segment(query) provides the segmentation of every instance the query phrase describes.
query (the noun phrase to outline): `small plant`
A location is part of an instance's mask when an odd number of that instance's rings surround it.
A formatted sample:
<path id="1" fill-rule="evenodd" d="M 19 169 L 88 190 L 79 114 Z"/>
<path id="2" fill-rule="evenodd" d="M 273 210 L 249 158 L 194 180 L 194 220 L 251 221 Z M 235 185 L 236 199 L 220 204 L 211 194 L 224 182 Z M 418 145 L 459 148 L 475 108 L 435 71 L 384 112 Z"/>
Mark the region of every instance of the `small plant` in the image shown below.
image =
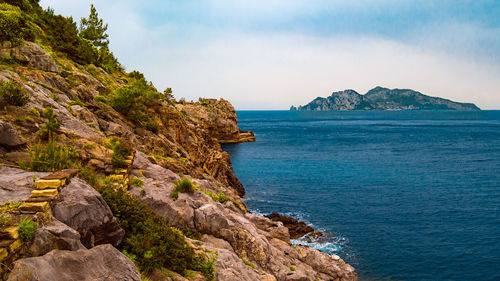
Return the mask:
<path id="1" fill-rule="evenodd" d="M 122 143 L 118 138 L 112 137 L 106 140 L 106 147 L 110 148 L 113 150 L 113 154 L 111 160 L 112 165 L 116 169 L 120 169 L 126 167 L 127 165 L 125 158 L 128 155 L 132 152 L 132 149 L 128 146 Z"/>
<path id="2" fill-rule="evenodd" d="M 32 219 L 28 218 L 23 218 L 20 223 L 18 227 L 18 231 L 21 241 L 25 243 L 30 242 L 33 238 L 34 237 L 37 226 L 37 225 Z"/>
<path id="3" fill-rule="evenodd" d="M 254 269 L 258 268 L 252 263 L 244 259 L 241 260 L 245 263 L 244 264 Z"/>
<path id="4" fill-rule="evenodd" d="M 157 124 L 154 120 L 153 120 L 149 120 L 146 124 L 146 129 L 156 134 L 157 132 L 158 134 L 159 128 L 158 122 Z"/>
<path id="5" fill-rule="evenodd" d="M 40 138 L 49 140 L 53 139 L 55 134 L 59 129 L 61 125 L 61 121 L 57 118 L 57 114 L 54 113 L 53 108 L 49 107 L 45 108 L 42 113 L 42 117 L 46 118 L 48 120 L 40 130 L 38 134 Z"/>
<path id="6" fill-rule="evenodd" d="M 146 191 L 143 187 L 140 192 L 141 197 L 142 196 L 146 196 Z"/>
<path id="7" fill-rule="evenodd" d="M 82 101 L 78 100 L 73 100 L 71 101 L 67 104 L 71 106 L 74 105 L 78 105 L 82 107 L 84 106 L 84 103 Z"/>
<path id="8" fill-rule="evenodd" d="M 197 186 L 193 184 L 191 180 L 188 178 L 184 178 L 174 184 L 174 190 L 178 192 L 185 193 L 191 193 L 195 191 L 197 187 Z"/>
<path id="9" fill-rule="evenodd" d="M 136 177 L 133 177 L 132 180 L 133 185 L 135 185 L 135 186 L 140 188 L 141 187 L 144 185 L 144 181 Z"/>
<path id="10" fill-rule="evenodd" d="M 170 195 L 171 199 L 174 201 L 176 201 L 178 198 L 178 192 L 176 191 L 172 191 Z"/>
<path id="11" fill-rule="evenodd" d="M 98 95 L 94 96 L 94 101 L 97 103 L 102 103 L 107 104 L 108 102 L 107 98 L 105 96 L 101 95 Z"/>
<path id="12" fill-rule="evenodd" d="M 12 218 L 8 216 L 0 215 L 0 228 L 7 227 L 10 223 L 12 220 Z"/>
<path id="13" fill-rule="evenodd" d="M 288 268 L 292 271 L 296 271 L 296 268 L 293 266 L 291 266 Z"/>
<path id="14" fill-rule="evenodd" d="M 137 255 L 129 254 L 126 250 L 122 250 L 122 253 L 130 260 L 135 264 L 136 264 L 137 257 L 135 256 Z"/>
<path id="15" fill-rule="evenodd" d="M 74 147 L 70 146 L 58 145 L 54 140 L 50 140 L 46 145 L 42 145 L 41 143 L 35 144 L 32 148 L 29 153 L 31 158 L 30 170 L 34 171 L 45 172 L 55 171 L 64 169 L 73 168 L 77 166 L 76 161 L 79 155 Z"/>
<path id="16" fill-rule="evenodd" d="M 0 214 L 8 214 L 13 212 L 17 210 L 22 204 L 22 202 L 20 201 L 10 201 L 1 206 L 0 209 Z"/>
<path id="17" fill-rule="evenodd" d="M 59 96 L 53 93 L 52 95 L 51 93 L 49 97 L 53 100 L 57 102 L 60 100 Z"/>
<path id="18" fill-rule="evenodd" d="M 4 81 L 0 81 L 0 104 L 8 104 L 16 106 L 22 106 L 26 104 L 29 100 L 29 98 L 24 89 L 16 83 L 10 81 L 6 82 Z"/>
<path id="19" fill-rule="evenodd" d="M 80 169 L 80 174 L 81 178 L 85 180 L 88 184 L 96 188 L 99 182 L 95 171 L 89 168 L 85 167 L 84 167 Z"/>
<path id="20" fill-rule="evenodd" d="M 29 110 L 31 114 L 33 114 L 36 118 L 40 118 L 41 115 L 40 114 L 39 110 L 33 107 L 31 108 L 29 109 L 31 110 Z"/>
<path id="21" fill-rule="evenodd" d="M 192 230 L 191 228 L 183 228 L 182 231 L 183 235 L 191 239 L 198 240 L 202 240 L 202 234 L 200 232 Z"/>

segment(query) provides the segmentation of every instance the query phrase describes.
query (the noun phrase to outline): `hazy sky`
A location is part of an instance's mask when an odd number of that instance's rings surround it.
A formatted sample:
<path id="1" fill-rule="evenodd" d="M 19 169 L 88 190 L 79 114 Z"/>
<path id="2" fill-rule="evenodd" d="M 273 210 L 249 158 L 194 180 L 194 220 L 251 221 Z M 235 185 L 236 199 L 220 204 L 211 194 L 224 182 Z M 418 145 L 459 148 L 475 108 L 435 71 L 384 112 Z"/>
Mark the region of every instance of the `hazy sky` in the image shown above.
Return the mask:
<path id="1" fill-rule="evenodd" d="M 438 96 L 464 102 L 472 102 L 484 109 L 500 109 L 500 1 L 473 1 L 345 0 L 231 0 L 170 1 L 166 0 L 40 0 L 44 8 L 49 6 L 65 16 L 71 15 L 77 20 L 88 15 L 91 2 L 97 7 L 100 16 L 108 24 L 112 50 L 128 71 L 139 70 L 161 90 L 172 86 L 176 98 L 221 97 L 230 100 L 237 109 L 288 109 L 290 105 L 304 104 L 318 96 L 329 96 L 333 90 L 353 89 L 362 94 L 376 86 L 392 88 L 411 88 L 432 96 Z"/>

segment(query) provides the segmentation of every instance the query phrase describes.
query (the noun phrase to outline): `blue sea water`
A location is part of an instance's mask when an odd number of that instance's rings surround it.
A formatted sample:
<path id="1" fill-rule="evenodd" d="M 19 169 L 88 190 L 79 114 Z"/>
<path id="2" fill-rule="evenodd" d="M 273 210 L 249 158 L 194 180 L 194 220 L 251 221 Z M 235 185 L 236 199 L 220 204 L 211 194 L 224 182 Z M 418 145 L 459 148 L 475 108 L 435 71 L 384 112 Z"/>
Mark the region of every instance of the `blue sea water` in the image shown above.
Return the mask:
<path id="1" fill-rule="evenodd" d="M 280 212 L 303 220 L 333 236 L 323 241 L 315 241 L 311 245 L 331 253 L 337 253 L 356 268 L 361 280 L 500 280 L 500 111 L 459 112 L 455 111 L 371 111 L 337 112 L 271 111 L 238 111 L 240 129 L 254 131 L 258 142 L 224 145 L 223 149 L 230 153 L 235 173 L 247 189 L 246 202 L 251 211 L 262 213 Z"/>

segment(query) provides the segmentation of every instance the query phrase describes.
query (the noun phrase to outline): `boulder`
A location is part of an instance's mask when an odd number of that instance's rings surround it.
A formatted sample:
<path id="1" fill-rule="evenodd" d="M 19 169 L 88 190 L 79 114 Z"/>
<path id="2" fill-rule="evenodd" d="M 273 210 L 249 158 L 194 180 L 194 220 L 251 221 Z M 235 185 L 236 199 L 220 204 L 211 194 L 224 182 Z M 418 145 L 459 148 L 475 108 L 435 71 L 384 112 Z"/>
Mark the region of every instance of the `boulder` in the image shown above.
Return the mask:
<path id="1" fill-rule="evenodd" d="M 34 179 L 48 175 L 48 173 L 28 172 L 20 169 L 0 166 L 0 205 L 10 201 L 23 201 L 28 199 L 34 186 Z"/>
<path id="2" fill-rule="evenodd" d="M 33 241 L 29 249 L 31 256 L 39 256 L 44 255 L 49 252 L 56 249 L 59 250 L 69 250 L 73 251 L 82 249 L 86 249 L 80 241 L 80 234 L 75 230 L 56 219 L 52 218 L 51 222 L 47 225 L 37 228 Z"/>
<path id="3" fill-rule="evenodd" d="M 50 55 L 50 54 L 37 44 L 32 42 L 25 42 L 25 44 L 10 49 L 10 56 L 18 61 L 27 65 L 44 71 L 53 72 L 59 72 L 59 69 Z M 8 52 L 8 50 L 4 48 L 3 52 Z"/>
<path id="4" fill-rule="evenodd" d="M 287 227 L 289 231 L 291 239 L 295 239 L 301 237 L 305 235 L 314 231 L 314 228 L 313 228 L 305 223 L 297 220 L 291 217 L 281 215 L 277 213 L 273 213 L 265 216 L 273 221 L 278 221 L 283 223 L 285 227 Z"/>
<path id="5" fill-rule="evenodd" d="M 51 280 L 68 281 L 90 281 L 103 280 L 140 281 L 140 275 L 134 264 L 114 247 L 108 244 L 95 247 L 89 250 L 85 249 L 75 251 L 57 250 L 52 251 L 44 256 L 21 259 L 15 262 L 7 281 L 17 281 L 21 280 L 30 281 L 47 281 Z"/>
<path id="6" fill-rule="evenodd" d="M 3 121 L 0 121 L 0 145 L 10 148 L 13 148 L 21 146 L 26 144 L 26 141 L 11 124 L 8 123 Z"/>
<path id="7" fill-rule="evenodd" d="M 78 178 L 73 178 L 69 184 L 63 188 L 60 194 L 61 196 L 60 201 L 53 208 L 54 217 L 79 232 L 81 236 L 81 240 L 84 246 L 91 248 L 97 245 L 109 243 L 118 247 L 125 233 L 123 229 L 119 226 L 110 209 L 104 200 L 98 192 L 84 181 Z"/>

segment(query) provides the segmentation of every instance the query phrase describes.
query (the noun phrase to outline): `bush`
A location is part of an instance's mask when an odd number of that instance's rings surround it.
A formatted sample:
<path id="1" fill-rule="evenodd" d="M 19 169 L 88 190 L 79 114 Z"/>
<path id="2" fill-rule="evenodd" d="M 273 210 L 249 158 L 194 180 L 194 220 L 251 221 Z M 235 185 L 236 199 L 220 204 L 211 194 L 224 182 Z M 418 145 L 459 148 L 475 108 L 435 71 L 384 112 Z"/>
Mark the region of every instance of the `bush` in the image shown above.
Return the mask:
<path id="1" fill-rule="evenodd" d="M 45 172 L 49 172 L 61 170 L 63 169 L 74 168 L 77 166 L 75 162 L 79 156 L 75 148 L 71 146 L 58 145 L 54 140 L 50 140 L 46 145 L 42 145 L 41 143 L 35 144 L 30 151 L 31 161 L 30 166 L 30 170 L 34 171 Z"/>
<path id="2" fill-rule="evenodd" d="M 8 104 L 16 106 L 23 106 L 30 100 L 24 89 L 16 83 L 10 81 L 6 82 L 4 81 L 0 81 L 0 104 Z"/>
<path id="3" fill-rule="evenodd" d="M 99 190 L 126 234 L 120 247 L 130 255 L 135 256 L 136 263 L 141 271 L 146 272 L 156 269 L 167 268 L 182 274 L 187 270 L 201 270 L 208 277 L 213 275 L 214 270 L 213 263 L 207 262 L 203 256 L 196 255 L 193 249 L 186 242 L 183 235 L 179 230 L 167 226 L 166 219 L 154 213 L 145 203 L 138 199 L 133 198 L 121 189 L 115 190 L 112 188 L 104 187 Z"/>
<path id="4" fill-rule="evenodd" d="M 0 209 L 0 214 L 7 214 L 11 213 L 15 211 L 21 206 L 22 202 L 20 201 L 10 201 L 1 206 Z"/>
<path id="5" fill-rule="evenodd" d="M 98 103 L 102 103 L 107 104 L 108 102 L 107 98 L 105 96 L 101 95 L 97 95 L 94 97 L 94 101 Z"/>
<path id="6" fill-rule="evenodd" d="M 34 38 L 33 23 L 30 23 L 19 7 L 14 6 L 4 3 L 0 3 L 0 41 L 4 41 L 7 40 L 11 42 L 15 45 L 19 45 L 24 39 L 32 41 Z"/>
<path id="7" fill-rule="evenodd" d="M 151 83 L 144 80 L 137 80 L 132 85 L 128 85 L 118 88 L 110 97 L 110 106 L 137 124 L 150 121 L 150 119 L 147 113 L 147 109 L 151 106 L 158 104 L 164 99 L 164 95 L 158 92 Z"/>
<path id="8" fill-rule="evenodd" d="M 47 121 L 43 126 L 38 133 L 39 137 L 46 140 L 51 140 L 60 127 L 61 125 L 61 121 L 57 118 L 58 116 L 54 112 L 52 108 L 48 107 L 43 109 L 42 116 L 43 117 L 47 119 Z"/>
<path id="9" fill-rule="evenodd" d="M 132 148 L 124 144 L 117 139 L 118 138 L 113 138 L 113 137 L 109 139 L 110 142 L 108 146 L 110 148 L 113 150 L 113 154 L 111 160 L 112 164 L 115 169 L 118 169 L 123 168 L 127 166 L 127 163 L 125 161 L 126 156 L 130 155 L 132 152 Z"/>
<path id="10" fill-rule="evenodd" d="M 29 218 L 23 218 L 20 223 L 18 227 L 18 231 L 21 241 L 25 243 L 29 242 L 33 239 L 35 232 L 37 228 L 37 224 L 32 220 Z"/>
<path id="11" fill-rule="evenodd" d="M 12 220 L 12 218 L 8 216 L 0 215 L 0 228 L 7 227 L 10 223 Z"/>
<path id="12" fill-rule="evenodd" d="M 184 178 L 174 184 L 174 191 L 180 192 L 183 193 L 191 193 L 195 191 L 197 187 L 193 184 L 191 180 L 187 178 Z"/>

